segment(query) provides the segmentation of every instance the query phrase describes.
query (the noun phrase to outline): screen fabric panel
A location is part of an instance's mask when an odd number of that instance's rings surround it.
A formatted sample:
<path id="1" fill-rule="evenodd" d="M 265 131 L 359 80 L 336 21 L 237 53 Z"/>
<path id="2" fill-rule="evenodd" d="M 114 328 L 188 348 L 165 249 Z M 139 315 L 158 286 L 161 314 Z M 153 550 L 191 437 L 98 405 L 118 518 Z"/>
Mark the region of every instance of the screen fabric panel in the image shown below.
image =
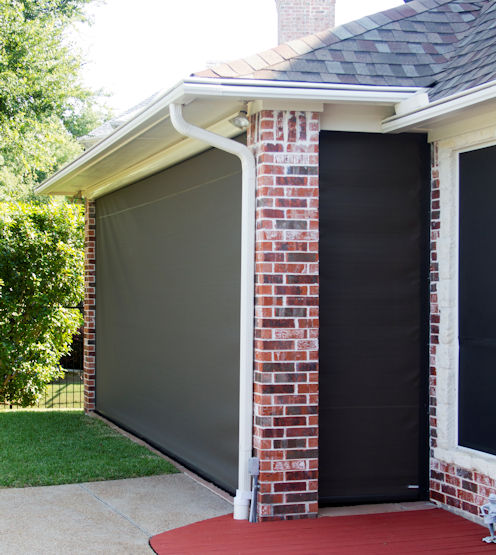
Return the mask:
<path id="1" fill-rule="evenodd" d="M 240 161 L 235 157 L 217 150 L 211 150 L 153 176 L 97 200 L 97 278 L 96 326 L 97 334 L 96 406 L 98 412 L 135 433 L 232 493 L 237 483 L 238 412 L 239 392 L 239 328 L 241 182 Z"/>
<path id="2" fill-rule="evenodd" d="M 496 415 L 496 258 L 493 253 L 496 240 L 496 146 L 459 154 L 459 177 L 460 181 L 459 210 L 460 225 L 459 236 L 459 413 L 458 421 L 460 445 L 496 455 L 496 438 L 494 430 Z"/>
<path id="3" fill-rule="evenodd" d="M 392 136 L 362 133 L 321 132 L 320 141 L 320 373 L 319 496 L 322 503 L 346 503 L 421 499 L 426 495 L 427 463 L 426 457 L 428 354 L 428 236 L 429 150 L 425 136 L 409 134 Z"/>

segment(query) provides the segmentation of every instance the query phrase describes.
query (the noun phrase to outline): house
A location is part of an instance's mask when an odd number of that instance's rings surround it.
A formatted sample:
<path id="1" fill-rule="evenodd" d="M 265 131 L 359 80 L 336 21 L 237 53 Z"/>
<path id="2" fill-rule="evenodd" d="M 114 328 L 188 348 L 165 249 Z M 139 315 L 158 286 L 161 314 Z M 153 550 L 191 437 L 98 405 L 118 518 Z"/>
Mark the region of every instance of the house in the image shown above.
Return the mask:
<path id="1" fill-rule="evenodd" d="M 259 514 L 262 519 L 314 517 L 319 505 L 428 499 L 471 518 L 496 486 L 495 393 L 496 325 L 495 264 L 493 255 L 496 159 L 496 3 L 489 0 L 412 0 L 393 9 L 283 43 L 271 50 L 190 76 L 39 186 L 40 193 L 81 196 L 86 199 L 85 410 L 98 412 L 140 436 L 230 492 L 235 493 L 235 518 L 246 518 L 250 495 L 249 456 L 260 458 Z M 307 12 L 287 21 L 328 21 L 334 2 L 277 0 L 282 20 L 286 9 L 329 10 L 312 19 Z M 230 122 L 237 113 L 248 118 L 246 133 Z"/>

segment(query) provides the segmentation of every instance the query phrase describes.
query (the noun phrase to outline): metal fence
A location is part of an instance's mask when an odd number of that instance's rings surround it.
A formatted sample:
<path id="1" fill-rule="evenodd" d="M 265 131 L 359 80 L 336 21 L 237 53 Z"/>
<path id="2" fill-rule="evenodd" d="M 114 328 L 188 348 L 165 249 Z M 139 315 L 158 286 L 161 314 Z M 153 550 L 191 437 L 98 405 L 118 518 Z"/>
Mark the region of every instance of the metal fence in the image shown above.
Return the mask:
<path id="1" fill-rule="evenodd" d="M 65 372 L 64 377 L 55 380 L 49 384 L 42 398 L 36 408 L 52 409 L 77 408 L 83 408 L 84 395 L 83 390 L 83 331 L 82 327 L 73 338 L 71 353 L 61 359 L 60 363 Z M 0 410 L 16 409 L 20 407 L 13 405 L 4 405 L 0 404 Z"/>
<path id="2" fill-rule="evenodd" d="M 49 384 L 39 404 L 39 408 L 83 408 L 83 374 L 81 370 L 77 370 L 71 369 L 66 372 L 64 377 Z"/>

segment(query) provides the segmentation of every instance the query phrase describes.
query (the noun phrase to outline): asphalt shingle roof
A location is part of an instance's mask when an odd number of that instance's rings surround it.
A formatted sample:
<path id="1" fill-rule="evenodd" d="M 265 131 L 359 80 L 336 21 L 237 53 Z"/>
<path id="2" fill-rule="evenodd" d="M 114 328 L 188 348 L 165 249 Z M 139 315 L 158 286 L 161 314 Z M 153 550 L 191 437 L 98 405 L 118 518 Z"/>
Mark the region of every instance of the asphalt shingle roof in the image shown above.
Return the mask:
<path id="1" fill-rule="evenodd" d="M 483 82 L 496 78 L 496 3 L 492 0 L 415 0 L 405 4 L 314 35 L 309 35 L 244 59 L 222 64 L 195 74 L 200 77 L 233 78 L 344 84 L 432 87 L 431 98 L 440 98 Z"/>
<path id="2" fill-rule="evenodd" d="M 458 45 L 456 55 L 452 57 L 438 76 L 437 83 L 433 86 L 430 96 L 433 100 L 489 82 L 496 79 L 496 3 L 492 0 L 483 10 L 472 27 L 471 31 Z"/>

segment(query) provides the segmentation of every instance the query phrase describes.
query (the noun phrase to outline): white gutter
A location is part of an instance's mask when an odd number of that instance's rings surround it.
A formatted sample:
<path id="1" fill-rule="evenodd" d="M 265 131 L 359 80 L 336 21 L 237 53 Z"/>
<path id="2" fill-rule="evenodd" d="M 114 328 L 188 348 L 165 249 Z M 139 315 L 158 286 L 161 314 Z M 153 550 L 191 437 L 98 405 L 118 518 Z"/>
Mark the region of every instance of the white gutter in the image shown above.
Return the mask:
<path id="1" fill-rule="evenodd" d="M 248 519 L 251 493 L 250 476 L 248 470 L 248 460 L 252 455 L 253 388 L 253 333 L 254 311 L 254 267 L 255 245 L 255 159 L 250 150 L 244 145 L 193 125 L 185 121 L 182 115 L 182 105 L 173 103 L 170 106 L 170 117 L 172 125 L 180 134 L 200 140 L 210 145 L 239 157 L 242 164 L 242 211 L 241 234 L 241 288 L 240 311 L 240 353 L 239 428 L 238 488 L 234 500 L 234 520 Z"/>
<path id="2" fill-rule="evenodd" d="M 302 82 L 238 79 L 216 79 L 192 77 L 180 82 L 157 98 L 153 103 L 146 107 L 132 119 L 114 131 L 69 164 L 58 171 L 36 188 L 37 193 L 49 192 L 50 187 L 54 185 L 60 180 L 98 163 L 123 146 L 138 138 L 149 129 L 168 117 L 167 109 L 170 103 L 186 103 L 197 98 L 230 98 L 240 101 L 272 99 L 303 101 L 381 104 L 397 104 L 423 88 L 415 87 L 374 86 L 330 84 Z"/>
<path id="3" fill-rule="evenodd" d="M 493 100 L 496 98 L 496 81 L 491 82 L 466 90 L 432 102 L 421 108 L 413 110 L 409 113 L 400 115 L 393 116 L 384 120 L 382 124 L 383 131 L 387 133 L 401 130 L 406 127 L 408 127 L 461 110 L 486 101 Z"/>
<path id="4" fill-rule="evenodd" d="M 271 99 L 328 102 L 343 102 L 347 103 L 362 102 L 374 104 L 382 104 L 399 103 L 424 88 L 419 87 L 366 86 L 362 85 L 349 85 L 297 82 L 259 80 L 225 79 L 201 79 L 189 78 L 183 82 L 185 96 L 202 97 L 217 97 L 253 100 L 267 100 Z"/>
<path id="5" fill-rule="evenodd" d="M 165 93 L 150 105 L 146 107 L 132 119 L 127 122 L 96 144 L 90 148 L 77 158 L 59 170 L 37 187 L 36 188 L 36 193 L 42 193 L 57 181 L 80 168 L 83 165 L 85 169 L 97 163 L 136 138 L 161 121 L 168 117 L 168 111 L 163 112 L 167 109 L 170 103 L 179 101 L 183 98 L 182 81 L 176 85 L 176 86 Z M 142 126 L 137 133 L 138 128 Z"/>
<path id="6" fill-rule="evenodd" d="M 220 78 L 200 77 L 190 76 L 182 81 L 186 84 L 199 84 L 233 86 L 290 88 L 306 89 L 304 88 L 334 90 L 352 90 L 361 91 L 406 92 L 410 93 L 425 89 L 421 87 L 396 86 L 386 85 L 361 85 L 347 84 L 298 81 L 290 81 L 238 78 Z"/>

